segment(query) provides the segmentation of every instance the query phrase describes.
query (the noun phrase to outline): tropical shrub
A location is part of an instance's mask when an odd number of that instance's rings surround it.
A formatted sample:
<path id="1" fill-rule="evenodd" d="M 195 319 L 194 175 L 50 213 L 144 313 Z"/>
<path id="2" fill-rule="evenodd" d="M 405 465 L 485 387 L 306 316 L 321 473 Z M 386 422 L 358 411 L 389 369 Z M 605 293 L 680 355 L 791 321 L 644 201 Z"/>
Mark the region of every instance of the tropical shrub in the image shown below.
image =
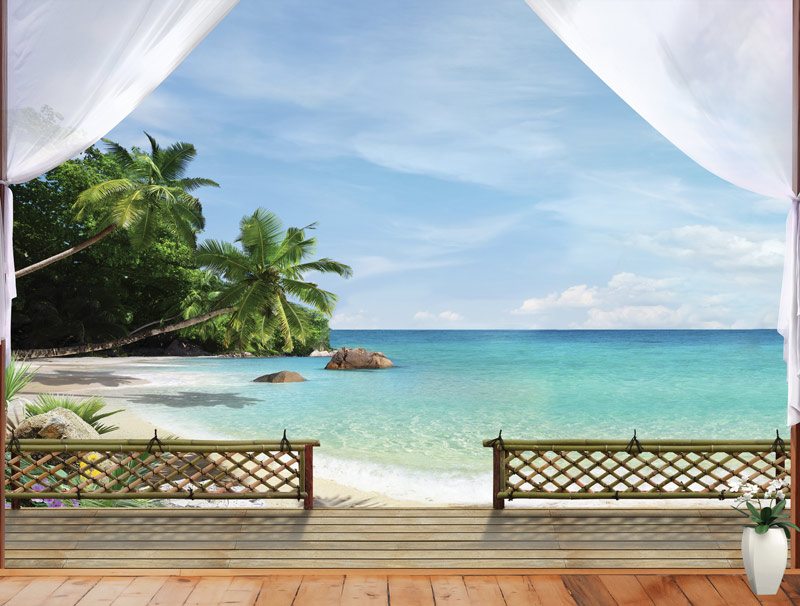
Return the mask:
<path id="1" fill-rule="evenodd" d="M 56 394 L 40 394 L 34 402 L 25 403 L 26 418 L 46 413 L 56 408 L 64 408 L 73 412 L 90 425 L 100 434 L 105 434 L 120 429 L 115 425 L 106 425 L 99 421 L 123 411 L 117 410 L 102 412 L 106 405 L 105 401 L 98 397 L 92 397 L 81 400 L 77 400 L 68 396 Z"/>

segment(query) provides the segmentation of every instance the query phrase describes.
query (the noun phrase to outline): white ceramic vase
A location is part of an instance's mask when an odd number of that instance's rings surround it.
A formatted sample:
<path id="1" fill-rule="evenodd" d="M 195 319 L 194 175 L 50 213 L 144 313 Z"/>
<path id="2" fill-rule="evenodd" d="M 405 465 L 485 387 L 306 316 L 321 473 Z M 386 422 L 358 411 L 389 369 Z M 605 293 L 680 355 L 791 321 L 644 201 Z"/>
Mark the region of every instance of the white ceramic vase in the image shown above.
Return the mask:
<path id="1" fill-rule="evenodd" d="M 779 528 L 771 528 L 767 533 L 758 535 L 753 527 L 747 527 L 743 529 L 742 542 L 742 555 L 747 576 L 750 587 L 755 594 L 766 595 L 773 595 L 777 593 L 787 565 L 788 545 L 784 531 Z"/>

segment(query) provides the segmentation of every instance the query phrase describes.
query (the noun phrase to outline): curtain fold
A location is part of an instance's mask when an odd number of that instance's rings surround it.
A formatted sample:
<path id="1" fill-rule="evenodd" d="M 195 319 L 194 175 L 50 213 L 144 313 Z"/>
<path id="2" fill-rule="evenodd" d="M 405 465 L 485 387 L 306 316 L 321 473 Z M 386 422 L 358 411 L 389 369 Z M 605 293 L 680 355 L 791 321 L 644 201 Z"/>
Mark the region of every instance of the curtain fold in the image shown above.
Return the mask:
<path id="1" fill-rule="evenodd" d="M 797 194 L 792 187 L 792 111 L 793 63 L 792 0 L 733 1 L 729 0 L 526 0 L 546 25 L 606 84 L 667 139 L 705 169 L 733 184 L 764 196 L 786 200 L 788 208 L 786 250 L 778 329 L 784 338 L 784 357 L 787 367 L 789 425 L 800 422 L 800 323 L 798 318 L 800 291 L 800 261 Z"/>
<path id="2" fill-rule="evenodd" d="M 7 59 L 5 67 L 7 124 L 4 174 L 9 183 L 21 183 L 37 177 L 86 149 L 111 130 L 163 81 L 236 4 L 236 0 L 7 0 L 6 31 Z M 8 346 L 10 342 L 11 301 L 15 295 L 12 236 L 13 210 L 10 192 L 5 200 L 2 221 L 2 283 L 0 287 L 0 331 Z"/>

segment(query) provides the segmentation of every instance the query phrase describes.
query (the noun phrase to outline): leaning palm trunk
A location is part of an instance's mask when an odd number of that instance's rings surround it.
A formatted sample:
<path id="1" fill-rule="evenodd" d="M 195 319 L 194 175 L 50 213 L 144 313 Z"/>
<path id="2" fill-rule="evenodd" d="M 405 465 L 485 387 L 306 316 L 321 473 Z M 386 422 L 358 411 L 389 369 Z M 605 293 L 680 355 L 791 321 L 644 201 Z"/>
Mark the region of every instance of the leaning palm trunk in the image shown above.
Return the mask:
<path id="1" fill-rule="evenodd" d="M 79 244 L 63 251 L 57 254 L 23 268 L 15 272 L 15 277 L 19 278 L 44 268 L 54 263 L 77 253 L 85 249 L 103 239 L 110 234 L 117 228 L 117 224 L 111 224 L 90 238 Z"/>
<path id="2" fill-rule="evenodd" d="M 200 324 L 219 316 L 233 312 L 235 308 L 230 307 L 212 311 L 193 318 L 174 323 L 167 326 L 155 328 L 122 337 L 115 340 L 98 343 L 56 348 L 21 350 L 14 352 L 19 359 L 32 359 L 50 357 L 58 357 L 83 354 L 114 349 L 151 337 L 172 332 Z"/>

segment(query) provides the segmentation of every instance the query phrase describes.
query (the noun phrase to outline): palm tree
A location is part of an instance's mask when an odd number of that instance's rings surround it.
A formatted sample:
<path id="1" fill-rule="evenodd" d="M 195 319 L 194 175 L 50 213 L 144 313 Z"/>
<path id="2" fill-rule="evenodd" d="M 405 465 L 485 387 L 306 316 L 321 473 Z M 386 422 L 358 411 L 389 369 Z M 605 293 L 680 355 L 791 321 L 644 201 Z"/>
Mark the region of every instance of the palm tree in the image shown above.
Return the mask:
<path id="1" fill-rule="evenodd" d="M 180 141 L 162 149 L 153 137 L 146 133 L 151 149 L 149 153 L 135 150 L 130 152 L 117 143 L 104 139 L 107 149 L 123 172 L 122 178 L 108 180 L 90 187 L 79 195 L 74 205 L 78 219 L 82 219 L 89 210 L 100 210 L 103 229 L 83 242 L 48 258 L 16 271 L 16 277 L 22 277 L 72 255 L 100 241 L 119 228 L 127 229 L 134 247 L 143 248 L 153 242 L 157 225 L 165 220 L 171 224 L 183 240 L 193 245 L 195 233 L 204 227 L 199 201 L 191 193 L 202 186 L 219 187 L 212 179 L 185 177 L 189 163 L 196 157 L 196 148 L 191 144 Z"/>
<path id="2" fill-rule="evenodd" d="M 184 309 L 185 319 L 167 325 L 141 328 L 127 336 L 101 343 L 79 345 L 59 348 L 18 351 L 17 356 L 24 359 L 82 354 L 117 348 L 148 338 L 195 326 L 221 316 L 227 316 L 228 344 L 243 346 L 255 343 L 266 343 L 277 331 L 282 338 L 284 351 L 292 352 L 295 340 L 304 342 L 308 328 L 307 306 L 331 316 L 336 302 L 336 295 L 305 279 L 305 274 L 311 272 L 334 273 L 346 278 L 352 275 L 351 267 L 328 258 L 308 260 L 316 248 L 316 238 L 306 235 L 315 225 L 283 230 L 279 219 L 271 213 L 259 208 L 252 215 L 244 217 L 240 223 L 239 245 L 210 239 L 198 247 L 198 262 L 220 278 L 210 302 L 203 306 L 207 311 L 199 313 L 196 293 Z"/>
<path id="3" fill-rule="evenodd" d="M 316 248 L 316 238 L 308 236 L 306 232 L 317 227 L 314 223 L 303 228 L 289 228 L 283 233 L 280 221 L 274 214 L 258 208 L 252 215 L 244 217 L 240 224 L 239 245 L 209 239 L 198 248 L 198 261 L 220 277 L 223 283 L 215 302 L 215 306 L 231 309 L 228 327 L 229 341 L 235 340 L 241 346 L 255 339 L 265 341 L 277 331 L 283 339 L 283 349 L 288 352 L 293 351 L 295 339 L 304 343 L 308 328 L 304 305 L 331 316 L 337 299 L 336 295 L 303 278 L 307 272 L 334 273 L 346 278 L 352 275 L 351 267 L 328 258 L 307 260 Z"/>

